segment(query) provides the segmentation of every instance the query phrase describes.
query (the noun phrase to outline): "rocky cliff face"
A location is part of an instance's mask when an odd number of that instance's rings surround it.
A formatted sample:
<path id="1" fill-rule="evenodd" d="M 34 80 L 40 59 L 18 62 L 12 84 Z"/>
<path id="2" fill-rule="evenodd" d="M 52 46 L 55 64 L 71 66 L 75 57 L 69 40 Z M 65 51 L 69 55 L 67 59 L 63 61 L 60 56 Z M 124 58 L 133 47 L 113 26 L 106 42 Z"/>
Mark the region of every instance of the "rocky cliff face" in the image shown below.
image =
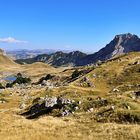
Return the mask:
<path id="1" fill-rule="evenodd" d="M 114 40 L 116 43 L 114 47 L 114 51 L 112 52 L 111 57 L 122 54 L 122 53 L 126 53 L 134 51 L 140 51 L 140 38 L 138 38 L 138 36 L 130 34 L 129 32 L 128 34 L 124 34 L 115 36 Z M 111 44 L 110 44 L 110 45 L 114 46 Z"/>
<path id="2" fill-rule="evenodd" d="M 140 51 L 140 39 L 137 35 L 133 35 L 129 33 L 128 34 L 124 34 L 116 35 L 114 39 L 108 44 L 103 48 L 97 52 L 93 54 L 87 56 L 82 60 L 80 64 L 83 65 L 84 65 L 97 62 L 99 60 L 103 61 L 119 55 L 130 52 L 135 52 Z"/>

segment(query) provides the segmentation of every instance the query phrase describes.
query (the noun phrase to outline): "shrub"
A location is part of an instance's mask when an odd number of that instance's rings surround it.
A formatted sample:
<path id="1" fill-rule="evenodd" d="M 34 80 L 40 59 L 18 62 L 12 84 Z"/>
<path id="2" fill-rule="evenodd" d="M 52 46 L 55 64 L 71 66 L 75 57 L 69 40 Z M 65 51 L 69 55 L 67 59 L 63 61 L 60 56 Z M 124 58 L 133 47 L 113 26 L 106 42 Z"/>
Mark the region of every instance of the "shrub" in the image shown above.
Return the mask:
<path id="1" fill-rule="evenodd" d="M 72 77 L 71 75 L 72 79 L 74 79 L 80 76 L 81 75 L 81 71 L 76 70 L 72 73 Z"/>
<path id="2" fill-rule="evenodd" d="M 140 123 L 140 112 L 138 111 L 133 111 L 135 110 L 130 111 L 126 111 L 122 110 L 124 111 L 118 111 L 117 114 L 120 122 L 124 122 L 135 123 Z"/>
<path id="3" fill-rule="evenodd" d="M 18 72 L 17 77 L 22 77 L 22 75 L 23 74 L 19 73 Z"/>
<path id="4" fill-rule="evenodd" d="M 0 82 L 0 89 L 4 89 L 5 88 Z"/>
<path id="5" fill-rule="evenodd" d="M 13 87 L 13 83 L 7 83 L 6 86 L 6 88 L 12 88 Z"/>
<path id="6" fill-rule="evenodd" d="M 44 77 L 40 78 L 38 82 L 37 83 L 37 84 L 41 84 L 44 80 L 46 81 L 51 79 L 55 76 L 53 76 L 49 74 L 48 74 Z"/>
<path id="7" fill-rule="evenodd" d="M 31 81 L 31 79 L 29 78 L 17 77 L 17 79 L 12 83 L 14 84 L 18 83 L 16 84 L 21 84 L 30 83 Z"/>
<path id="8" fill-rule="evenodd" d="M 30 78 L 26 78 L 25 76 L 25 78 L 21 76 L 23 75 L 20 73 L 18 73 L 16 77 L 17 77 L 16 80 L 11 83 L 7 83 L 6 86 L 6 88 L 12 88 L 14 84 L 21 84 L 30 83 L 31 81 L 31 79 Z"/>

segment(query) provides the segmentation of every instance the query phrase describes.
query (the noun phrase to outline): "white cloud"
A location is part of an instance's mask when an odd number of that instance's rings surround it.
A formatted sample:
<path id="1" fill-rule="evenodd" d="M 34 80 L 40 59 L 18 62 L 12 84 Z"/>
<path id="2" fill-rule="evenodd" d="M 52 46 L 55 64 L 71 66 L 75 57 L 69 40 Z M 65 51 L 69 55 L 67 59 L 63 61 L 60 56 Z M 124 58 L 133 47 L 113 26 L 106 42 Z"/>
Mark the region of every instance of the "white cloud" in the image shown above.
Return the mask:
<path id="1" fill-rule="evenodd" d="M 28 43 L 28 41 L 24 41 L 18 40 L 12 37 L 9 37 L 5 38 L 0 38 L 0 42 L 3 43 L 24 43 L 22 44 L 27 43 Z"/>

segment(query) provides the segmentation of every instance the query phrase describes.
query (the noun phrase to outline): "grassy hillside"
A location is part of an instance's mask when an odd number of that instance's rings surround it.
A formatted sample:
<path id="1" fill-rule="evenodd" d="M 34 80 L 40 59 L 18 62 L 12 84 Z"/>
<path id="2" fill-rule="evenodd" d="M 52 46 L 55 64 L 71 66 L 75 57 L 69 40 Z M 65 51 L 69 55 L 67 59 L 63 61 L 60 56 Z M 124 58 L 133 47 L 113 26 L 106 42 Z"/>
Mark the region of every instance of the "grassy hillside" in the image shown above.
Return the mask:
<path id="1" fill-rule="evenodd" d="M 16 63 L 8 57 L 7 56 L 0 53 L 0 72 L 3 73 L 8 73 L 16 71 L 20 68 L 20 65 Z M 1 78 L 1 74 L 0 76 Z"/>
<path id="2" fill-rule="evenodd" d="M 7 56 L 2 53 L 0 53 L 0 70 L 1 74 L 0 77 L 5 76 L 11 75 L 17 73 L 23 73 L 23 74 L 31 77 L 34 78 L 38 77 L 38 78 L 49 73 L 58 73 L 62 71 L 63 69 L 64 68 L 59 68 L 57 69 L 47 64 L 41 62 L 37 62 L 32 64 L 28 64 L 22 65 L 16 63 L 11 59 Z"/>
<path id="3" fill-rule="evenodd" d="M 47 64 L 41 62 L 37 62 L 32 64 L 21 65 L 22 72 L 32 77 L 33 78 L 37 78 L 37 79 L 44 75 L 49 74 L 56 74 L 62 71 L 63 69 L 64 68 L 60 69 L 62 68 L 55 68 Z"/>
<path id="4" fill-rule="evenodd" d="M 4 66 L 17 66 L 17 64 L 12 60 L 8 57 L 6 55 L 0 54 L 0 63 L 1 67 Z"/>
<path id="5" fill-rule="evenodd" d="M 36 64 L 22 66 L 23 72 L 27 73 L 30 77 L 35 76 L 38 78 L 46 73 L 52 73 L 63 77 L 60 81 L 65 78 L 67 79 L 61 82 L 67 82 L 72 77 L 72 73 L 76 70 L 81 71 L 91 68 L 90 69 L 89 73 L 80 76 L 73 80 L 65 86 L 60 86 L 55 88 L 49 89 L 45 87 L 40 88 L 29 88 L 14 90 L 16 89 L 7 89 L 0 94 L 0 98 L 4 98 L 7 102 L 3 104 L 0 104 L 0 139 L 28 139 L 41 140 L 50 139 L 55 140 L 57 136 L 57 139 L 67 139 L 98 140 L 98 139 L 105 140 L 111 139 L 112 140 L 140 139 L 140 132 L 139 134 L 140 126 L 140 97 L 135 94 L 138 91 L 140 91 L 140 53 L 129 53 L 112 59 L 106 62 L 99 63 L 95 66 L 88 66 L 72 68 L 69 68 L 65 70 L 61 69 L 56 69 L 48 65 L 40 63 L 34 63 Z M 47 96 L 45 95 L 58 97 L 59 96 L 77 101 L 81 101 L 81 104 L 79 105 L 79 109 L 69 116 L 63 117 L 53 117 L 55 112 L 48 114 L 44 114 L 33 120 L 29 120 L 22 116 L 17 114 L 21 111 L 19 108 L 20 104 L 24 102 L 28 107 L 32 106 L 32 101 L 37 98 Z"/>

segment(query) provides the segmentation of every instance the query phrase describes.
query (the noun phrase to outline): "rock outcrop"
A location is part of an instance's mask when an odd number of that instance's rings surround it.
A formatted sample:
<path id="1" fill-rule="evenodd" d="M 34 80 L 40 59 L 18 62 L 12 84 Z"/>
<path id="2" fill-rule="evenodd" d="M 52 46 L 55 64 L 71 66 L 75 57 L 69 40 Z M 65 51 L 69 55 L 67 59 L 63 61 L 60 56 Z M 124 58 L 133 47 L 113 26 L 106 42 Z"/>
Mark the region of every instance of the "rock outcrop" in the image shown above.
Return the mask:
<path id="1" fill-rule="evenodd" d="M 82 60 L 81 61 L 81 65 L 85 65 L 87 64 L 94 63 L 100 60 L 102 61 L 110 59 L 116 56 L 130 52 L 136 52 L 140 51 L 140 38 L 136 35 L 135 35 L 128 33 L 129 34 L 124 34 L 116 35 L 114 39 L 108 44 L 103 48 L 97 52 L 93 54 L 89 55 L 88 55 Z"/>
<path id="2" fill-rule="evenodd" d="M 26 116 L 27 119 L 32 119 L 37 118 L 42 115 L 47 114 L 54 116 L 67 116 L 71 114 L 79 108 L 78 106 L 78 102 L 76 102 L 73 100 L 60 97 L 49 97 L 47 96 L 46 98 L 42 99 L 43 98 L 37 99 L 37 102 L 33 102 L 33 105 L 29 108 L 28 109 L 28 110 L 23 113 L 20 114 Z M 56 111 L 54 115 L 54 110 Z"/>

